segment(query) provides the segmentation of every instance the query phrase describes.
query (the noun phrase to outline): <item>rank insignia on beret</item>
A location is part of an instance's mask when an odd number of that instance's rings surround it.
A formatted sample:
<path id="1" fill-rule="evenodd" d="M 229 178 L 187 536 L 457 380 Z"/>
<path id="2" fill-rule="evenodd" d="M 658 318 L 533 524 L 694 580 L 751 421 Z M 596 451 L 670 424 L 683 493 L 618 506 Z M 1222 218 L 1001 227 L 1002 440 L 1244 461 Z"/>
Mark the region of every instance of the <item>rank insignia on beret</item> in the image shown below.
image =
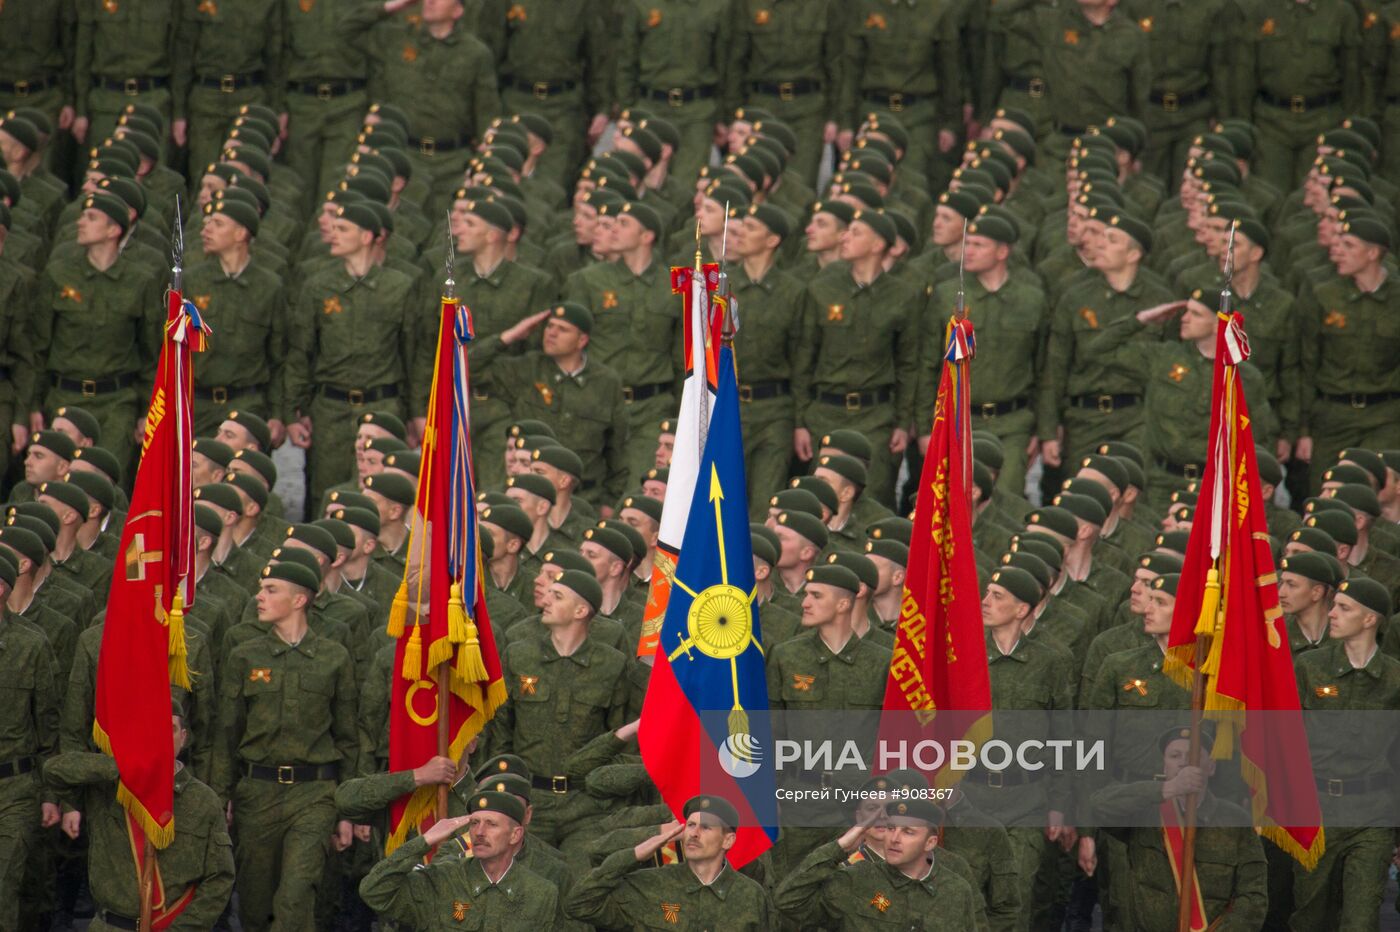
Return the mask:
<path id="1" fill-rule="evenodd" d="M 1400 21 L 1390 27 L 1389 34 L 1389 39 L 1393 41 L 1400 39 Z"/>
<path id="2" fill-rule="evenodd" d="M 66 285 L 61 288 L 59 297 L 66 300 L 70 300 L 76 303 L 82 303 L 83 299 L 82 294 L 76 288 Z"/>
<path id="3" fill-rule="evenodd" d="M 756 12 L 754 20 L 755 24 L 761 26 L 765 26 L 769 24 L 771 20 L 771 12 L 765 8 Z"/>
<path id="4" fill-rule="evenodd" d="M 507 12 L 506 17 L 508 21 L 515 22 L 523 22 L 527 20 L 527 13 L 523 5 L 518 3 L 511 6 Z"/>
<path id="5" fill-rule="evenodd" d="M 535 695 L 537 684 L 540 678 L 539 676 L 522 675 L 518 676 L 519 681 L 522 694 L 527 695 Z"/>
<path id="6" fill-rule="evenodd" d="M 553 396 L 553 391 L 544 382 L 535 382 L 534 386 L 546 406 L 552 406 Z"/>
<path id="7" fill-rule="evenodd" d="M 198 310 L 202 312 L 206 312 L 212 299 L 212 295 L 195 295 L 192 299 Z"/>
<path id="8" fill-rule="evenodd" d="M 343 308 L 338 296 L 333 296 L 323 301 L 323 314 L 328 315 L 343 313 Z"/>
<path id="9" fill-rule="evenodd" d="M 454 900 L 452 906 L 452 917 L 454 921 L 461 922 L 465 920 L 467 912 L 470 910 L 472 904 L 465 902 Z"/>
<path id="10" fill-rule="evenodd" d="M 675 903 L 660 903 L 660 907 L 663 913 L 663 920 L 668 923 L 675 924 L 679 923 L 679 915 L 681 904 Z"/>
<path id="11" fill-rule="evenodd" d="M 810 691 L 815 679 L 814 675 L 792 674 L 793 683 L 792 683 L 794 690 L 806 692 Z"/>
<path id="12" fill-rule="evenodd" d="M 1347 320 L 1346 316 L 1336 309 L 1330 309 L 1325 316 L 1323 322 L 1323 326 L 1344 329 L 1347 324 Z"/>
<path id="13" fill-rule="evenodd" d="M 1130 692 L 1135 691 L 1141 696 L 1147 696 L 1147 685 L 1144 680 L 1135 678 L 1126 682 L 1122 688 L 1124 692 Z"/>
<path id="14" fill-rule="evenodd" d="M 109 14 L 115 14 L 119 8 L 118 3 L 114 0 L 102 0 L 102 6 L 105 12 Z"/>
<path id="15" fill-rule="evenodd" d="M 253 668 L 248 675 L 249 682 L 260 682 L 270 684 L 272 671 L 270 668 Z"/>
<path id="16" fill-rule="evenodd" d="M 1073 29 L 1065 29 L 1063 36 L 1063 40 L 1066 45 L 1078 45 L 1080 40 L 1078 31 Z"/>
<path id="17" fill-rule="evenodd" d="M 1379 17 L 1377 13 L 1372 11 L 1365 15 L 1362 25 L 1363 29 L 1368 30 L 1372 28 L 1378 21 Z"/>
<path id="18" fill-rule="evenodd" d="M 886 912 L 892 904 L 892 901 L 881 892 L 877 892 L 870 901 L 870 905 L 882 913 Z"/>
<path id="19" fill-rule="evenodd" d="M 1275 33 L 1276 27 L 1276 21 L 1271 17 L 1265 19 L 1261 25 L 1260 30 L 1260 34 L 1263 36 L 1271 36 Z"/>
<path id="20" fill-rule="evenodd" d="M 618 307 L 618 301 L 616 291 L 603 291 L 602 298 L 602 309 L 612 309 Z"/>
<path id="21" fill-rule="evenodd" d="M 883 30 L 887 29 L 887 20 L 882 14 L 876 13 L 871 13 L 867 18 L 865 22 L 865 28 L 870 29 L 878 29 Z"/>
<path id="22" fill-rule="evenodd" d="M 1182 381 L 1189 370 L 1186 366 L 1180 363 L 1174 363 L 1168 375 L 1172 380 L 1179 383 Z"/>
<path id="23" fill-rule="evenodd" d="M 309 14 L 314 7 L 315 3 L 315 0 L 298 0 L 299 7 L 303 14 Z"/>
<path id="24" fill-rule="evenodd" d="M 660 10 L 656 8 L 652 8 L 648 13 L 647 24 L 648 28 L 655 28 L 661 24 L 662 20 L 662 14 Z"/>
<path id="25" fill-rule="evenodd" d="M 197 12 L 204 13 L 211 16 L 217 16 L 218 12 L 217 3 L 212 0 L 201 0 L 197 7 Z"/>
<path id="26" fill-rule="evenodd" d="M 1081 307 L 1079 311 L 1080 316 L 1088 325 L 1092 329 L 1099 329 L 1099 324 L 1096 312 L 1092 308 L 1086 307 Z"/>
<path id="27" fill-rule="evenodd" d="M 844 320 L 844 305 L 836 304 L 828 305 L 827 314 L 827 321 L 840 322 Z"/>
<path id="28" fill-rule="evenodd" d="M 418 50 L 413 44 L 405 44 L 402 53 L 402 57 L 405 62 L 411 63 L 415 62 L 418 57 Z"/>
<path id="29" fill-rule="evenodd" d="M 1150 33 L 1153 28 L 1153 18 L 1149 16 L 1139 20 L 1138 24 L 1141 30 L 1145 33 Z"/>
<path id="30" fill-rule="evenodd" d="M 1335 698 L 1339 696 L 1339 688 L 1335 685 L 1325 685 L 1314 688 L 1314 693 L 1319 698 Z"/>

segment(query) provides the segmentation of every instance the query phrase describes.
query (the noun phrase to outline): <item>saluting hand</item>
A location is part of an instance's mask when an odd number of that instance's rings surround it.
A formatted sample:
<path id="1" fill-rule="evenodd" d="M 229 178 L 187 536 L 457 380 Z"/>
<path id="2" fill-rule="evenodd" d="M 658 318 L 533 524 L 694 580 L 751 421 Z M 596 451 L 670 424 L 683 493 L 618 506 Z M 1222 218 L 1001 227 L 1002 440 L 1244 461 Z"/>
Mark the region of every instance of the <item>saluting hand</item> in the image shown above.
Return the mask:
<path id="1" fill-rule="evenodd" d="M 1189 302 L 1187 299 L 1163 303 L 1137 312 L 1135 316 L 1139 323 L 1146 324 L 1155 324 L 1164 322 L 1186 308 Z"/>
<path id="2" fill-rule="evenodd" d="M 445 841 L 457 835 L 460 831 L 468 826 L 470 819 L 470 815 L 466 815 L 439 820 L 422 835 L 423 840 L 431 846 L 435 847 Z"/>
<path id="3" fill-rule="evenodd" d="M 542 322 L 550 316 L 551 311 L 547 309 L 528 316 L 503 332 L 500 338 L 502 345 L 511 345 L 522 340 L 527 336 Z"/>
<path id="4" fill-rule="evenodd" d="M 662 827 L 660 834 L 653 836 L 634 846 L 634 855 L 637 861 L 643 862 L 652 858 L 656 852 L 682 834 L 686 825 L 678 820 L 674 820 L 667 825 Z"/>
<path id="5" fill-rule="evenodd" d="M 885 816 L 884 809 L 878 809 L 867 813 L 855 824 L 840 836 L 837 841 L 840 848 L 848 853 L 856 851 L 860 846 L 868 830 L 876 821 Z"/>
<path id="6" fill-rule="evenodd" d="M 622 726 L 614 732 L 614 736 L 621 741 L 626 741 L 630 740 L 636 736 L 638 732 L 641 719 L 637 719 Z"/>

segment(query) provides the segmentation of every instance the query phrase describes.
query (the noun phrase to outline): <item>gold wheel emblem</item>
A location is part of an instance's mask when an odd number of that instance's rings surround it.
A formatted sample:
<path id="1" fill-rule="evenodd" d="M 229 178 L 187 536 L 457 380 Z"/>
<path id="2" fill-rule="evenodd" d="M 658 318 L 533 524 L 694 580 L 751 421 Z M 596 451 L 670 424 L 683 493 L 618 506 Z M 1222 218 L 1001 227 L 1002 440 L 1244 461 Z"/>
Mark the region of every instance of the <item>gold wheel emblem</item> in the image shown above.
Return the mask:
<path id="1" fill-rule="evenodd" d="M 722 660 L 737 657 L 747 649 L 751 639 L 752 619 L 749 598 L 741 589 L 725 584 L 717 584 L 704 589 L 693 600 L 689 609 L 687 623 L 691 643 L 704 654 Z"/>

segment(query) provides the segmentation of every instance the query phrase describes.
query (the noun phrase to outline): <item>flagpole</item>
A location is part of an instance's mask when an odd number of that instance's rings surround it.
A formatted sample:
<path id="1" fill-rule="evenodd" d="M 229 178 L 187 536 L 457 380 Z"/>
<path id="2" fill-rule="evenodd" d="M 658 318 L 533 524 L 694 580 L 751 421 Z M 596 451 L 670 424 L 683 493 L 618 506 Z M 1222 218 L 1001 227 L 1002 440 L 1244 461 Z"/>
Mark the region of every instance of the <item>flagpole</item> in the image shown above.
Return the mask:
<path id="1" fill-rule="evenodd" d="M 1183 852 L 1178 904 L 1178 932 L 1190 932 L 1192 903 L 1196 894 L 1194 865 L 1199 793 L 1187 795 L 1183 805 Z M 1205 677 L 1202 669 L 1210 652 L 1213 635 L 1198 623 L 1192 664 L 1191 717 L 1188 765 L 1199 768 L 1201 755 L 1201 729 L 1205 699 Z M 1202 615 L 1210 614 L 1213 620 L 1220 613 L 1219 566 L 1225 516 L 1224 489 L 1217 488 L 1212 498 L 1210 554 L 1211 569 L 1207 579 L 1207 593 L 1203 602 Z M 1226 319 L 1232 311 L 1235 234 L 1239 221 L 1232 221 L 1228 236 L 1225 266 L 1225 281 L 1220 295 L 1219 315 Z M 1218 464 L 1213 476 L 1218 484 L 1223 484 L 1233 472 L 1232 444 L 1226 443 L 1223 450 L 1217 443 L 1217 459 L 1223 454 L 1227 462 Z M 1234 421 L 1233 394 L 1226 385 L 1225 395 L 1226 417 L 1221 419 L 1223 432 Z"/>
<path id="2" fill-rule="evenodd" d="M 450 687 L 450 660 L 443 660 L 434 672 L 437 703 L 437 754 L 442 757 L 450 757 L 451 736 L 449 691 Z M 444 308 L 450 302 L 455 311 L 456 300 L 455 287 L 455 240 L 451 228 L 451 215 L 449 211 L 447 217 L 448 246 L 445 260 L 444 295 Z M 437 788 L 436 818 L 440 820 L 448 818 L 449 793 L 450 787 L 446 784 L 439 784 Z M 434 571 L 447 572 L 447 566 L 433 567 Z M 474 503 L 468 502 L 466 507 L 475 507 Z M 440 440 L 443 431 L 438 424 Z"/>

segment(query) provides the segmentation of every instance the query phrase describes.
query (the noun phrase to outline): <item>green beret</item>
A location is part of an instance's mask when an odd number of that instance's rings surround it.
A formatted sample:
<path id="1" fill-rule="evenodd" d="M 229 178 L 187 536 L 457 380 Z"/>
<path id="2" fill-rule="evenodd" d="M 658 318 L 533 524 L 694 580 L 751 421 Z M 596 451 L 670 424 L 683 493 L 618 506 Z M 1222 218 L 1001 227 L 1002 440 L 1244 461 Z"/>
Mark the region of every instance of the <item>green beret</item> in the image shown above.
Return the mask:
<path id="1" fill-rule="evenodd" d="M 628 539 L 614 528 L 593 527 L 585 530 L 583 536 L 585 542 L 592 542 L 600 546 L 625 563 L 630 563 L 638 557 Z"/>
<path id="2" fill-rule="evenodd" d="M 118 177 L 105 178 L 98 182 L 98 188 L 119 197 L 131 210 L 135 211 L 138 218 L 144 214 L 147 204 L 147 200 L 142 186 L 132 178 Z"/>
<path id="3" fill-rule="evenodd" d="M 331 515 L 332 518 L 353 528 L 358 528 L 373 536 L 377 536 L 382 528 L 377 511 L 353 506 L 337 508 Z"/>
<path id="4" fill-rule="evenodd" d="M 866 467 L 856 458 L 842 454 L 826 454 L 818 457 L 817 466 L 831 471 L 857 486 L 864 488 L 867 482 L 867 474 Z"/>
<path id="5" fill-rule="evenodd" d="M 266 482 L 269 487 L 277 483 L 277 472 L 276 467 L 271 457 L 257 450 L 251 449 L 244 449 L 233 452 L 232 459 L 246 463 L 254 469 Z"/>
<path id="6" fill-rule="evenodd" d="M 1341 580 L 1336 574 L 1334 563 L 1322 554 L 1315 551 L 1304 551 L 1282 559 L 1279 565 L 1280 572 L 1297 575 L 1330 588 L 1335 588 Z"/>
<path id="7" fill-rule="evenodd" d="M 11 116 L 0 120 L 0 130 L 6 133 L 31 152 L 40 148 L 40 133 L 38 127 L 28 120 L 15 116 Z"/>
<path id="8" fill-rule="evenodd" d="M 644 558 L 648 550 L 648 546 L 645 540 L 637 530 L 624 522 L 616 519 L 608 520 L 598 521 L 597 527 L 615 531 L 627 539 L 635 560 L 639 561 Z"/>
<path id="9" fill-rule="evenodd" d="M 1003 566 L 992 573 L 989 583 L 1001 586 L 1013 596 L 1024 603 L 1033 606 L 1039 602 L 1042 596 L 1042 589 L 1030 572 L 1013 566 Z"/>
<path id="10" fill-rule="evenodd" d="M 1348 462 L 1360 467 L 1368 472 L 1375 481 L 1375 487 L 1380 488 L 1386 484 L 1386 463 L 1382 454 L 1375 451 L 1354 447 L 1342 450 L 1337 457 L 1339 462 Z"/>
<path id="11" fill-rule="evenodd" d="M 1176 573 L 1180 573 L 1184 562 L 1182 557 L 1174 553 L 1149 552 L 1140 556 L 1138 560 L 1138 566 L 1158 575 Z"/>
<path id="12" fill-rule="evenodd" d="M 826 213 L 834 217 L 843 224 L 848 225 L 853 220 L 857 209 L 843 201 L 831 200 L 826 201 L 817 201 L 812 208 L 812 214 Z"/>
<path id="13" fill-rule="evenodd" d="M 909 547 L 913 529 L 913 522 L 901 516 L 896 515 L 883 518 L 867 526 L 866 531 L 868 537 L 876 540 L 893 539 Z"/>
<path id="14" fill-rule="evenodd" d="M 378 215 L 363 202 L 341 203 L 336 210 L 336 216 L 376 236 L 383 232 Z"/>
<path id="15" fill-rule="evenodd" d="M 943 822 L 943 810 L 933 801 L 915 796 L 908 799 L 893 800 L 886 804 L 886 817 L 892 821 L 902 820 L 906 821 L 911 820 L 924 823 L 931 828 L 937 828 Z"/>
<path id="16" fill-rule="evenodd" d="M 266 506 L 269 495 L 267 487 L 262 483 L 253 477 L 240 473 L 228 472 L 225 477 L 224 483 L 236 488 L 245 494 L 258 506 L 260 510 Z M 243 510 L 241 504 L 239 510 Z"/>
<path id="17" fill-rule="evenodd" d="M 349 524 L 340 519 L 332 517 L 317 520 L 310 523 L 311 527 L 324 531 L 330 535 L 337 547 L 352 550 L 356 547 L 356 540 L 353 530 Z"/>
<path id="18" fill-rule="evenodd" d="M 478 217 L 488 224 L 508 234 L 515 226 L 514 220 L 509 211 L 505 206 L 499 203 L 491 196 L 476 196 L 476 191 L 467 191 L 472 196 L 457 199 L 466 201 L 466 211 Z"/>
<path id="19" fill-rule="evenodd" d="M 683 806 L 682 816 L 687 820 L 696 813 L 708 814 L 714 816 L 728 829 L 735 830 L 740 826 L 740 818 L 736 807 L 722 796 L 703 794 L 692 797 Z"/>
<path id="20" fill-rule="evenodd" d="M 635 125 L 650 131 L 665 145 L 669 145 L 674 150 L 679 149 L 682 143 L 682 139 L 679 130 L 673 122 L 662 118 L 648 115 L 638 120 Z M 756 124 L 755 130 L 759 129 Z"/>
<path id="21" fill-rule="evenodd" d="M 776 564 L 778 557 L 778 552 L 766 537 L 754 532 L 751 536 L 751 544 L 753 556 L 771 567 Z"/>
<path id="22" fill-rule="evenodd" d="M 1049 534 L 1035 531 L 1013 534 L 1010 545 L 1011 552 L 1029 552 L 1039 557 L 1057 571 L 1063 564 L 1064 546 L 1058 539 Z"/>
<path id="23" fill-rule="evenodd" d="M 583 468 L 582 460 L 572 450 L 557 444 L 535 447 L 531 453 L 531 459 L 553 467 L 577 479 L 582 478 Z"/>
<path id="24" fill-rule="evenodd" d="M 857 151 L 848 159 L 843 167 L 843 171 L 848 170 L 859 171 L 866 174 L 885 185 L 889 185 L 893 177 L 893 165 L 879 154 L 874 152 L 863 152 Z"/>
<path id="25" fill-rule="evenodd" d="M 1128 469 L 1120 458 L 1103 454 L 1095 453 L 1084 457 L 1080 463 L 1080 470 L 1089 469 L 1100 473 L 1111 482 L 1121 492 L 1126 490 L 1133 482 Z"/>
<path id="26" fill-rule="evenodd" d="M 1019 238 L 1019 232 L 1015 224 L 1001 217 L 992 215 L 984 215 L 977 218 L 969 223 L 967 230 L 968 236 L 982 236 L 997 242 L 1013 246 Z"/>
<path id="27" fill-rule="evenodd" d="M 552 316 L 576 327 L 584 334 L 590 334 L 594 323 L 594 317 L 590 310 L 584 306 L 573 302 L 564 302 L 552 308 Z"/>
<path id="28" fill-rule="evenodd" d="M 852 570 L 842 565 L 835 563 L 813 565 L 806 573 L 805 577 L 808 584 L 817 584 L 834 586 L 854 594 L 858 592 L 861 582 L 859 576 Z"/>
<path id="29" fill-rule="evenodd" d="M 1107 521 L 1107 513 L 1095 499 L 1087 495 L 1070 493 L 1061 493 L 1053 498 L 1053 504 L 1067 511 L 1075 517 L 1097 527 L 1101 527 Z"/>
<path id="30" fill-rule="evenodd" d="M 600 585 L 590 566 L 588 571 L 573 569 L 565 569 L 558 576 L 555 581 L 573 592 L 585 601 L 591 608 L 593 612 L 597 612 L 602 602 L 603 593 Z"/>
<path id="31" fill-rule="evenodd" d="M 212 200 L 204 206 L 203 211 L 206 217 L 217 213 L 223 215 L 245 229 L 251 237 L 256 236 L 259 230 L 260 218 L 256 209 L 240 201 L 224 198 Z"/>
<path id="32" fill-rule="evenodd" d="M 946 191 L 938 196 L 938 205 L 951 209 L 969 221 L 976 219 L 979 214 L 981 208 L 985 202 L 966 190 Z"/>
<path id="33" fill-rule="evenodd" d="M 1370 487 L 1372 476 L 1368 471 L 1359 466 L 1352 463 L 1339 463 L 1325 471 L 1322 478 L 1323 482 L 1352 483 L 1358 483 Z"/>
<path id="34" fill-rule="evenodd" d="M 26 520 L 18 523 L 27 528 L 35 529 L 44 539 L 45 545 L 51 549 L 55 546 L 58 532 L 61 528 L 61 522 L 57 513 L 49 505 L 36 501 L 14 503 L 7 507 L 7 515 L 11 517 L 19 517 Z"/>
<path id="35" fill-rule="evenodd" d="M 397 437 L 376 437 L 366 438 L 358 447 L 367 452 L 376 452 L 386 456 L 407 450 L 406 443 Z"/>
<path id="36" fill-rule="evenodd" d="M 1192 729 L 1190 724 L 1182 724 L 1166 729 L 1160 734 L 1157 742 L 1159 750 L 1164 753 L 1172 742 L 1180 740 L 1190 740 Z M 1201 719 L 1199 723 L 1198 738 L 1201 748 L 1208 753 L 1213 746 L 1216 730 L 1216 724 L 1209 719 Z"/>
<path id="37" fill-rule="evenodd" d="M 95 416 L 86 410 L 74 405 L 63 405 L 54 411 L 54 418 L 62 417 L 70 421 L 82 436 L 96 443 L 100 441 L 100 424 Z"/>
<path id="38" fill-rule="evenodd" d="M 867 436 L 859 431 L 848 429 L 836 429 L 822 436 L 819 445 L 819 449 L 830 449 L 857 459 L 867 464 L 873 456 L 873 449 Z"/>
<path id="39" fill-rule="evenodd" d="M 319 572 L 301 562 L 288 559 L 266 565 L 261 572 L 261 578 L 285 581 L 301 587 L 314 596 L 320 589 L 321 581 Z"/>
<path id="40" fill-rule="evenodd" d="M 1349 483 L 1341 486 L 1334 493 L 1335 499 L 1348 505 L 1352 508 L 1373 518 L 1378 518 L 1381 514 L 1381 506 L 1376 493 L 1369 485 L 1357 483 Z"/>
<path id="41" fill-rule="evenodd" d="M 1004 567 L 1013 568 L 1024 571 L 1032 576 L 1042 592 L 1048 589 L 1053 581 L 1058 570 L 1036 555 L 1027 551 L 1013 552 L 1003 554 L 1000 561 Z"/>
<path id="42" fill-rule="evenodd" d="M 974 185 L 992 191 L 1003 190 L 998 187 L 996 177 L 990 172 L 982 169 L 967 166 L 954 169 L 952 178 L 960 183 L 960 186 L 967 185 Z M 984 203 L 993 199 L 986 198 Z"/>
<path id="43" fill-rule="evenodd" d="M 578 551 L 573 549 L 557 548 L 544 553 L 540 560 L 541 565 L 552 565 L 558 567 L 560 571 L 573 569 L 594 576 L 594 570 L 591 562 Z"/>
<path id="44" fill-rule="evenodd" d="M 1152 232 L 1149 226 L 1130 214 L 1122 210 L 1101 210 L 1097 209 L 1091 211 L 1091 216 L 1102 221 L 1109 226 L 1120 229 L 1135 241 L 1144 253 L 1150 251 L 1152 244 Z"/>
<path id="45" fill-rule="evenodd" d="M 1391 597 L 1385 586 L 1373 579 L 1361 576 L 1354 576 L 1337 585 L 1338 594 L 1343 594 L 1352 599 L 1367 609 L 1379 615 L 1383 622 L 1390 616 L 1392 609 Z"/>
<path id="46" fill-rule="evenodd" d="M 979 490 L 982 500 L 988 499 L 994 494 L 995 480 L 991 470 L 983 463 L 973 459 L 972 468 L 972 477 L 973 485 Z"/>
<path id="47" fill-rule="evenodd" d="M 491 792 L 508 794 L 517 798 L 524 802 L 531 797 L 532 784 L 529 778 L 511 773 L 488 774 L 479 781 L 476 788 L 477 792 Z"/>
<path id="48" fill-rule="evenodd" d="M 801 511 L 793 511 L 783 510 L 777 516 L 777 523 L 788 528 L 802 537 L 819 549 L 825 548 L 829 539 L 828 531 L 819 519 Z"/>
<path id="49" fill-rule="evenodd" d="M 35 491 L 37 495 L 50 497 L 78 513 L 80 521 L 85 521 L 88 516 L 90 501 L 85 491 L 75 484 L 61 480 L 41 483 Z"/>
<path id="50" fill-rule="evenodd" d="M 365 489 L 377 493 L 391 502 L 412 508 L 416 503 L 416 490 L 414 482 L 399 474 L 386 472 L 367 477 L 365 481 Z"/>
<path id="51" fill-rule="evenodd" d="M 513 437 L 528 436 L 539 436 L 556 437 L 553 428 L 541 421 L 530 419 L 523 419 L 512 423 L 508 429 L 507 434 Z"/>
<path id="52" fill-rule="evenodd" d="M 333 562 L 338 555 L 336 538 L 326 529 L 312 524 L 297 524 L 289 527 L 286 532 L 286 538 L 304 543 L 326 556 L 329 561 Z"/>
<path id="53" fill-rule="evenodd" d="M 803 488 L 791 488 L 781 490 L 771 496 L 768 501 L 769 507 L 781 510 L 800 511 L 820 520 L 822 516 L 823 506 L 821 501 L 810 490 Z"/>
<path id="54" fill-rule="evenodd" d="M 652 520 L 659 523 L 661 520 L 663 504 L 658 500 L 639 493 L 625 497 L 621 503 L 621 508 L 629 508 L 640 511 Z"/>
<path id="55" fill-rule="evenodd" d="M 1310 549 L 1333 557 L 1337 556 L 1337 542 L 1328 532 L 1319 527 L 1307 525 L 1293 530 L 1289 536 L 1289 542 L 1296 542 Z"/>
<path id="56" fill-rule="evenodd" d="M 1379 246 L 1388 250 L 1391 245 L 1391 235 L 1387 226 L 1378 216 L 1359 216 L 1359 210 L 1356 216 L 1349 217 L 1342 225 L 1342 235 L 1350 235 L 1366 243 Z"/>
<path id="57" fill-rule="evenodd" d="M 226 483 L 219 482 L 210 484 L 202 485 L 194 489 L 193 495 L 194 499 L 236 513 L 241 513 L 243 508 L 242 502 L 234 488 Z"/>
<path id="58" fill-rule="evenodd" d="M 1174 596 L 1176 595 L 1180 579 L 1180 575 L 1175 573 L 1165 573 L 1160 575 L 1150 583 L 1152 591 L 1162 591 Z"/>
<path id="59" fill-rule="evenodd" d="M 360 492 L 348 490 L 336 490 L 329 493 L 328 501 L 343 507 L 354 507 L 377 513 L 377 509 L 374 500 Z"/>
<path id="60" fill-rule="evenodd" d="M 657 211 L 648 205 L 638 202 L 629 202 L 622 207 L 620 213 L 630 215 L 647 230 L 659 237 L 663 234 L 663 226 L 661 218 Z"/>
<path id="61" fill-rule="evenodd" d="M 1063 507 L 1048 506 L 1030 512 L 1026 519 L 1029 526 L 1042 527 L 1059 535 L 1073 539 L 1078 535 L 1078 526 L 1075 514 Z M 1086 500 L 1093 504 L 1091 500 Z"/>
<path id="62" fill-rule="evenodd" d="M 1284 479 L 1284 474 L 1282 466 L 1273 454 L 1261 447 L 1256 446 L 1256 458 L 1261 481 L 1266 484 L 1276 486 L 1282 483 Z"/>
<path id="63" fill-rule="evenodd" d="M 751 205 L 747 211 L 748 215 L 764 225 L 770 232 L 784 240 L 793 230 L 794 223 L 790 215 L 780 207 L 766 203 Z"/>
<path id="64" fill-rule="evenodd" d="M 1094 500 L 1103 511 L 1105 518 L 1112 511 L 1113 505 L 1111 495 L 1103 485 L 1094 480 L 1079 478 L 1070 478 L 1063 483 L 1063 491 L 1075 495 L 1086 496 Z"/>
<path id="65" fill-rule="evenodd" d="M 856 576 L 860 583 L 864 585 L 873 593 L 879 584 L 878 569 L 865 555 L 851 551 L 841 551 L 827 554 L 826 564 L 842 567 L 849 570 Z"/>
<path id="66" fill-rule="evenodd" d="M 75 470 L 71 470 L 67 477 L 67 481 L 81 488 L 91 500 L 96 502 L 105 511 L 110 511 L 116 502 L 115 487 L 103 474 Z"/>
<path id="67" fill-rule="evenodd" d="M 983 437 L 974 437 L 972 444 L 972 450 L 974 461 L 983 463 L 990 469 L 994 471 L 1000 471 L 1004 464 L 1004 450 L 1000 444 L 990 439 Z"/>
<path id="68" fill-rule="evenodd" d="M 901 567 L 906 567 L 908 562 L 909 550 L 908 546 L 896 540 L 887 539 L 867 540 L 865 546 L 865 552 L 870 556 L 883 558 Z"/>
<path id="69" fill-rule="evenodd" d="M 505 816 L 518 824 L 525 823 L 526 805 L 515 793 L 478 789 L 468 800 L 468 813 L 485 812 L 494 812 Z"/>
<path id="70" fill-rule="evenodd" d="M 271 439 L 271 432 L 266 420 L 254 413 L 246 410 L 230 410 L 225 419 L 233 422 L 246 429 L 258 444 L 260 450 L 267 451 L 272 448 Z"/>
<path id="71" fill-rule="evenodd" d="M 664 485 L 668 484 L 669 476 L 669 469 L 666 467 L 653 467 L 644 474 L 644 480 L 649 481 L 655 481 Z"/>
<path id="72" fill-rule="evenodd" d="M 37 567 L 44 563 L 48 555 L 48 550 L 39 534 L 15 523 L 17 518 L 7 518 L 7 524 L 0 528 L 0 544 L 8 547 L 18 553 L 22 558 L 27 559 Z"/>
<path id="73" fill-rule="evenodd" d="M 386 121 L 394 124 L 407 131 L 409 124 L 409 119 L 405 111 L 392 103 L 382 102 L 376 102 L 369 104 L 368 113 L 378 117 L 382 124 Z"/>
<path id="74" fill-rule="evenodd" d="M 75 453 L 78 448 L 68 435 L 56 430 L 48 429 L 36 432 L 31 438 L 30 445 L 42 447 L 50 451 L 65 461 L 70 461 L 74 459 Z"/>
<path id="75" fill-rule="evenodd" d="M 1326 533 L 1339 544 L 1355 545 L 1358 540 L 1358 533 L 1352 518 L 1347 515 L 1337 511 L 1328 510 L 1315 512 L 1304 519 L 1304 523 L 1307 527 L 1320 529 Z"/>
<path id="76" fill-rule="evenodd" d="M 402 420 L 393 413 L 382 411 L 370 411 L 360 415 L 357 421 L 358 424 L 369 424 L 384 429 L 400 441 L 406 441 L 407 435 L 405 426 Z"/>
<path id="77" fill-rule="evenodd" d="M 394 229 L 394 216 L 390 211 L 387 206 L 381 203 L 367 200 L 363 205 L 373 212 L 382 232 L 390 235 Z"/>
<path id="78" fill-rule="evenodd" d="M 555 487 L 551 481 L 543 476 L 530 473 L 526 473 L 508 477 L 506 483 L 507 488 L 517 488 L 546 500 L 552 505 L 556 502 L 557 495 Z"/>
<path id="79" fill-rule="evenodd" d="M 197 529 L 216 538 L 221 535 L 224 525 L 222 518 L 209 506 L 198 501 L 194 507 L 194 514 L 195 524 Z"/>
<path id="80" fill-rule="evenodd" d="M 529 780 L 532 776 L 532 772 L 524 760 L 514 754 L 499 754 L 486 761 L 475 771 L 474 779 L 480 782 L 495 776 L 511 775 Z"/>

